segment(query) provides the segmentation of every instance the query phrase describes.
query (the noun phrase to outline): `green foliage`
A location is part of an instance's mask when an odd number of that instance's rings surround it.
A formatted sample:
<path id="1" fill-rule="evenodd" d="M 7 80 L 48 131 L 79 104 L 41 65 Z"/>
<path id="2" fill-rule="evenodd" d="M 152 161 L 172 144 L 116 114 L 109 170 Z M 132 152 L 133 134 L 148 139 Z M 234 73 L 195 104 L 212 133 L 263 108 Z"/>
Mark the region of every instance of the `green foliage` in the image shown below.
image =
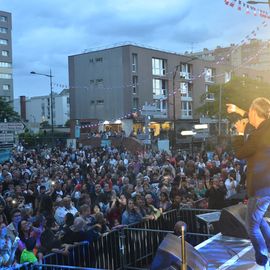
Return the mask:
<path id="1" fill-rule="evenodd" d="M 15 112 L 10 104 L 10 102 L 6 102 L 1 96 L 0 99 L 0 122 L 4 122 L 5 119 L 9 122 L 13 121 L 17 121 L 21 118 L 20 117 L 17 112 Z"/>
<path id="2" fill-rule="evenodd" d="M 270 85 L 266 83 L 244 77 L 233 77 L 230 82 L 221 85 L 221 91 L 222 95 L 221 104 L 221 114 L 223 118 L 235 118 L 235 114 L 228 115 L 226 109 L 226 103 L 232 103 L 247 111 L 252 101 L 253 100 L 258 97 L 265 97 L 270 99 Z M 207 115 L 210 117 L 214 116 L 218 116 L 219 110 L 219 101 L 220 85 L 216 84 L 209 88 L 209 93 L 214 93 L 215 99 L 214 101 L 208 102 L 206 101 L 204 105 L 199 108 L 197 112 L 201 114 Z M 204 96 L 201 96 L 202 100 L 206 100 Z"/>
<path id="3" fill-rule="evenodd" d="M 50 126 L 49 122 L 47 120 L 40 123 L 40 128 L 49 128 Z"/>
<path id="4" fill-rule="evenodd" d="M 66 127 L 70 127 L 70 119 L 66 121 L 65 126 Z"/>

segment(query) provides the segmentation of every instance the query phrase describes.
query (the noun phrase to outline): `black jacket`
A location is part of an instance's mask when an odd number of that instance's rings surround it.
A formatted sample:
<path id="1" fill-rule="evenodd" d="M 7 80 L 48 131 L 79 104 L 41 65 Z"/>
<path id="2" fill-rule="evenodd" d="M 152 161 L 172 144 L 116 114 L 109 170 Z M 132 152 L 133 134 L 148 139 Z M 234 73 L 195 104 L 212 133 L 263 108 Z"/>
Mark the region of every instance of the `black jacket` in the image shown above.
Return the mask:
<path id="1" fill-rule="evenodd" d="M 244 140 L 244 136 L 236 136 L 233 141 L 233 146 L 235 150 L 236 157 L 240 159 L 247 159 L 247 181 L 246 179 L 248 196 L 270 196 L 270 131 L 270 121 L 269 119 L 262 122 L 257 129 L 254 130 L 248 137 L 246 141 Z"/>

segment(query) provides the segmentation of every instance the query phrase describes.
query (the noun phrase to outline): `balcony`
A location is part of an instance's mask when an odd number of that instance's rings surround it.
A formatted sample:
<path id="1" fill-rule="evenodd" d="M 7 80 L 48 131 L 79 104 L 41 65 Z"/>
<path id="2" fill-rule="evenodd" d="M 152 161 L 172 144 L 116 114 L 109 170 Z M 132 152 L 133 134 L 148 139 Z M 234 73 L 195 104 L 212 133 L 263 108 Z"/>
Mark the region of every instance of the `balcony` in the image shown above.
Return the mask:
<path id="1" fill-rule="evenodd" d="M 209 75 L 205 75 L 205 82 L 210 83 L 215 83 L 214 78 L 214 76 Z"/>
<path id="2" fill-rule="evenodd" d="M 191 73 L 181 71 L 180 74 L 180 79 L 192 81 L 192 77 Z"/>
<path id="3" fill-rule="evenodd" d="M 158 110 L 152 113 L 152 115 L 154 119 L 157 118 L 162 118 L 160 119 L 166 118 L 168 117 L 167 110 L 167 109 L 165 110 Z"/>
<path id="4" fill-rule="evenodd" d="M 167 118 L 168 116 L 167 109 L 161 109 L 157 106 L 148 104 L 145 104 L 142 109 L 141 114 L 145 116 L 149 116 L 150 115 L 154 118 Z"/>
<path id="5" fill-rule="evenodd" d="M 163 99 L 167 99 L 167 95 L 168 91 L 167 89 L 163 89 L 161 90 L 160 90 L 153 92 L 153 99 L 159 99 L 157 100 Z"/>
<path id="6" fill-rule="evenodd" d="M 214 93 L 206 93 L 205 96 L 206 97 L 205 100 L 208 101 L 214 101 L 215 99 Z"/>

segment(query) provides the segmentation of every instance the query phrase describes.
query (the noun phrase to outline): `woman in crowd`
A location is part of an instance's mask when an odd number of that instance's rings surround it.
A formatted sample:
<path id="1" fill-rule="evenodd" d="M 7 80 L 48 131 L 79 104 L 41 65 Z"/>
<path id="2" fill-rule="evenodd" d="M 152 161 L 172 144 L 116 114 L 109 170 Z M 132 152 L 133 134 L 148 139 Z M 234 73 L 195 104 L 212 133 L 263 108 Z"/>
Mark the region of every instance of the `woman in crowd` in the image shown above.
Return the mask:
<path id="1" fill-rule="evenodd" d="M 130 225 L 128 224 L 136 223 L 142 221 L 143 216 L 142 215 L 139 210 L 137 206 L 135 206 L 134 201 L 133 199 L 129 199 L 128 202 L 126 209 L 122 215 L 122 224 L 125 225 Z"/>
<path id="2" fill-rule="evenodd" d="M 159 205 L 158 207 L 159 209 L 162 213 L 167 211 L 171 209 L 172 205 L 171 201 L 170 200 L 167 192 L 161 192 L 159 198 Z"/>

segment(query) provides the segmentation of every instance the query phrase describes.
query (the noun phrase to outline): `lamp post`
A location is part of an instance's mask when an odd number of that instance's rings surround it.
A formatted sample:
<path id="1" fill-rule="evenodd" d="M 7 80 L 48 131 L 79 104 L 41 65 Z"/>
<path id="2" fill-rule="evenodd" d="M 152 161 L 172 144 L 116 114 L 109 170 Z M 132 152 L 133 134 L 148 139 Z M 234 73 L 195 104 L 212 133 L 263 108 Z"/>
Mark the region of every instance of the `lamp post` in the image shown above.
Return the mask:
<path id="1" fill-rule="evenodd" d="M 268 2 L 262 1 L 247 1 L 247 4 L 268 4 L 270 8 L 270 0 L 266 1 Z"/>
<path id="2" fill-rule="evenodd" d="M 178 70 L 180 66 L 180 64 L 178 65 L 176 65 L 173 73 L 173 148 L 175 148 L 176 144 L 176 103 L 175 105 L 176 101 L 176 96 L 175 98 L 176 92 L 175 81 Z"/>
<path id="3" fill-rule="evenodd" d="M 31 71 L 30 74 L 34 75 L 38 75 L 48 77 L 50 78 L 50 99 L 51 105 L 50 103 L 51 111 L 51 129 L 52 143 L 53 146 L 54 142 L 54 132 L 53 115 L 53 93 L 52 78 L 52 76 L 53 78 L 52 73 L 50 68 L 49 74 L 34 72 L 36 71 Z"/>
<path id="4" fill-rule="evenodd" d="M 176 95 L 177 91 L 176 86 L 176 76 L 178 72 L 178 70 L 181 65 L 182 64 L 186 64 L 192 62 L 194 60 L 199 59 L 196 57 L 190 57 L 192 58 L 187 61 L 184 61 L 179 64 L 175 66 L 173 74 L 173 83 L 172 87 L 173 89 L 173 149 L 176 145 Z"/>

